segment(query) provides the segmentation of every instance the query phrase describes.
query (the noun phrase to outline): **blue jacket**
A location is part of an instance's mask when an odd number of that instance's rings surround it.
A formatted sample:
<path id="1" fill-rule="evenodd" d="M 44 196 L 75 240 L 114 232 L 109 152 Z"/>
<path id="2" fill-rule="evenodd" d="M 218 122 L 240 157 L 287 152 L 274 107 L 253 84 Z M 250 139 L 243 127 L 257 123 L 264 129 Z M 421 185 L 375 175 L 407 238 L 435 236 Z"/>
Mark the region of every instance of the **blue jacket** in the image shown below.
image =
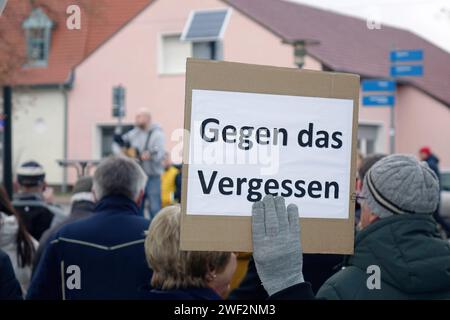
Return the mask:
<path id="1" fill-rule="evenodd" d="M 50 245 L 46 248 L 34 274 L 27 296 L 28 299 L 136 299 L 139 295 L 139 288 L 143 285 L 150 282 L 152 273 L 147 264 L 144 249 L 145 232 L 148 228 L 150 222 L 139 215 L 136 204 L 124 196 L 106 196 L 96 206 L 93 216 L 65 226 L 49 239 Z"/>
<path id="2" fill-rule="evenodd" d="M 0 250 L 0 300 L 22 300 L 22 293 L 21 288 L 17 280 L 9 257 L 4 251 Z"/>
<path id="3" fill-rule="evenodd" d="M 433 170 L 437 177 L 440 183 L 440 178 L 439 163 L 439 159 L 433 154 L 432 154 L 425 160 L 431 169 Z"/>

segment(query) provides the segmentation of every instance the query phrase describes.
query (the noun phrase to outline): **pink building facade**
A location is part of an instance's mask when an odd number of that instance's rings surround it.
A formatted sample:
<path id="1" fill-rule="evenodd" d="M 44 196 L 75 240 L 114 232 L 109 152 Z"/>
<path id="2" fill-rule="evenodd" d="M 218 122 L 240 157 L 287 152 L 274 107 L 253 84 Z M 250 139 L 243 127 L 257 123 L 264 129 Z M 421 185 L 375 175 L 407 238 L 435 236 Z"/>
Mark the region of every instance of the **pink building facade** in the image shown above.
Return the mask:
<path id="1" fill-rule="evenodd" d="M 192 11 L 223 8 L 231 9 L 221 44 L 223 60 L 230 61 L 288 67 L 295 67 L 293 48 L 269 30 L 221 0 L 155 0 L 74 69 L 74 83 L 68 97 L 68 159 L 98 159 L 107 153 L 111 133 L 118 120 L 112 117 L 112 86 L 123 85 L 126 89 L 126 116 L 123 122 L 132 126 L 135 114 L 139 108 L 145 107 L 151 109 L 154 121 L 162 126 L 167 138 L 166 146 L 169 151 L 180 143 L 178 129 L 183 128 L 184 112 L 184 96 L 185 74 L 179 60 L 193 52 L 189 43 L 177 43 L 176 39 L 180 36 Z M 415 154 L 421 146 L 428 145 L 441 158 L 441 166 L 450 168 L 450 107 L 436 100 L 427 94 L 411 86 L 401 86 L 398 90 L 395 111 L 396 137 L 396 152 Z M 360 148 L 366 152 L 389 152 L 390 110 L 385 107 L 360 107 Z M 322 62 L 306 55 L 304 69 L 322 70 Z M 168 62 L 169 57 L 175 61 Z"/>

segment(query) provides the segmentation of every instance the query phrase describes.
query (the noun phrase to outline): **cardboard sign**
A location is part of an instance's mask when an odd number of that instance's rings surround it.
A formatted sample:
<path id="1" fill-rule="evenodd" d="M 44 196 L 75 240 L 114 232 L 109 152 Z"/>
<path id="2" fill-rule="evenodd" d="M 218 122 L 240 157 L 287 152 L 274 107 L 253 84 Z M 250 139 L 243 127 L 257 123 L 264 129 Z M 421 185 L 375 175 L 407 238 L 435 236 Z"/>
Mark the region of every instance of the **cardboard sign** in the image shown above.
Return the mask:
<path id="1" fill-rule="evenodd" d="M 303 249 L 305 253 L 353 253 L 354 221 L 354 195 L 356 139 L 359 93 L 359 77 L 355 75 L 212 61 L 206 61 L 189 59 L 187 64 L 186 87 L 185 129 L 191 133 L 185 137 L 182 196 L 181 250 L 233 251 L 251 251 L 251 208 L 253 202 L 261 200 L 266 193 L 285 197 L 287 204 L 294 203 L 299 207 Z"/>

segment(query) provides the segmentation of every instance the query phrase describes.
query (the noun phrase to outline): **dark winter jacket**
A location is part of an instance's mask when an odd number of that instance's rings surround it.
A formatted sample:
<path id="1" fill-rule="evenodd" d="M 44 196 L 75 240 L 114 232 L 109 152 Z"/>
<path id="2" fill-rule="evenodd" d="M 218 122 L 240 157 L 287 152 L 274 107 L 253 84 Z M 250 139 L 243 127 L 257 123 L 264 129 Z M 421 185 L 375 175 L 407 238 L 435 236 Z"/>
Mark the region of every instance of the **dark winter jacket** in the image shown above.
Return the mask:
<path id="1" fill-rule="evenodd" d="M 14 270 L 9 257 L 4 251 L 0 250 L 0 300 L 22 300 L 22 293 L 20 285 L 18 281 L 15 276 Z"/>
<path id="2" fill-rule="evenodd" d="M 303 256 L 303 273 L 305 280 L 311 284 L 312 292 L 316 293 L 323 283 L 330 277 L 339 270 L 339 266 L 343 263 L 343 255 L 305 254 Z M 251 258 L 249 262 L 247 272 L 239 287 L 232 291 L 229 296 L 229 299 L 234 300 L 263 300 L 268 298 L 268 295 L 263 286 L 257 272 L 254 260 Z"/>
<path id="3" fill-rule="evenodd" d="M 346 263 L 346 267 L 327 280 L 318 293 L 317 297 L 333 299 L 450 299 L 450 243 L 439 238 L 435 222 L 431 216 L 416 214 L 414 215 L 397 215 L 379 220 L 370 225 L 357 234 L 355 241 L 355 252 Z M 379 273 L 372 267 L 368 269 L 369 266 L 379 266 Z M 376 288 L 379 283 L 380 289 Z"/>
<path id="4" fill-rule="evenodd" d="M 179 171 L 175 178 L 175 189 L 174 198 L 177 203 L 181 203 L 181 198 L 182 180 L 182 165 L 175 165 L 175 166 Z"/>
<path id="5" fill-rule="evenodd" d="M 90 217 L 65 226 L 50 238 L 50 244 L 44 253 L 36 270 L 26 298 L 33 299 L 136 299 L 139 295 L 139 288 L 146 283 L 150 283 L 152 273 L 147 264 L 144 249 L 145 232 L 150 224 L 148 220 L 140 216 L 136 204 L 128 198 L 121 196 L 107 196 L 97 203 L 94 214 Z"/>
<path id="6" fill-rule="evenodd" d="M 428 165 L 433 171 L 437 176 L 440 182 L 439 160 L 434 154 L 432 154 L 424 161 L 426 161 Z"/>
<path id="7" fill-rule="evenodd" d="M 71 208 L 71 212 L 68 218 L 59 224 L 49 229 L 42 234 L 37 251 L 36 251 L 33 264 L 33 270 L 35 270 L 41 258 L 42 254 L 44 250 L 48 245 L 48 241 L 51 235 L 55 234 L 59 230 L 66 225 L 77 221 L 81 219 L 86 218 L 92 215 L 94 211 L 95 205 L 92 201 L 78 201 L 73 203 Z"/>
<path id="8" fill-rule="evenodd" d="M 67 216 L 60 207 L 45 202 L 42 194 L 36 193 L 19 193 L 14 195 L 14 198 L 12 204 L 20 215 L 27 229 L 33 238 L 39 241 L 43 233 L 48 229 L 60 223 L 65 220 Z"/>
<path id="9" fill-rule="evenodd" d="M 222 299 L 216 292 L 209 288 L 185 288 L 187 289 L 160 290 L 152 289 L 154 290 L 144 289 L 141 296 L 141 299 L 154 300 L 220 300 Z M 304 282 L 290 287 L 286 289 L 276 293 L 272 296 L 263 298 L 263 299 L 276 300 L 311 300 L 315 298 L 309 283 Z"/>
<path id="10" fill-rule="evenodd" d="M 209 288 L 186 288 L 182 289 L 162 290 L 151 289 L 150 287 L 144 287 L 141 292 L 141 299 L 144 300 L 220 300 L 222 299 L 216 292 Z"/>

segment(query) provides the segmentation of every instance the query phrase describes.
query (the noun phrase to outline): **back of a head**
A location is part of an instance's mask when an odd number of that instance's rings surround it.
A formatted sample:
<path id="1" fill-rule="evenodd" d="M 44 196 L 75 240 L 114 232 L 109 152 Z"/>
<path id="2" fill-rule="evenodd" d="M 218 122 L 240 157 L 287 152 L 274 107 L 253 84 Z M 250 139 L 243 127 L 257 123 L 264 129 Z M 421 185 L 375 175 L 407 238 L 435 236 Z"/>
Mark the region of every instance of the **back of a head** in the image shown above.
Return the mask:
<path id="1" fill-rule="evenodd" d="M 363 196 L 367 199 L 367 204 L 372 212 L 381 218 L 387 217 L 398 214 L 431 214 L 436 210 L 439 200 L 439 183 L 436 176 L 426 163 L 418 160 L 414 156 L 398 154 L 387 156 L 375 163 L 365 176 L 362 192 Z"/>
<path id="2" fill-rule="evenodd" d="M 19 185 L 25 187 L 29 187 L 29 188 L 38 186 L 45 182 L 45 172 L 42 166 L 38 162 L 34 161 L 28 161 L 21 164 L 17 171 L 17 178 Z"/>
<path id="3" fill-rule="evenodd" d="M 206 274 L 213 269 L 219 273 L 225 268 L 231 257 L 231 253 L 227 252 L 185 251 L 180 251 L 179 243 L 180 235 L 180 218 L 181 214 L 179 206 L 170 206 L 162 209 L 152 221 L 145 242 L 145 249 L 147 260 L 153 271 L 152 286 L 160 289 L 167 290 L 176 288 L 203 287 L 207 287 Z"/>
<path id="4" fill-rule="evenodd" d="M 92 191 L 93 187 L 93 178 L 89 176 L 81 176 L 77 181 L 74 186 L 72 193 L 71 201 L 72 203 L 79 202 L 83 202 L 87 201 L 91 202 L 95 202 L 94 196 Z"/>
<path id="5" fill-rule="evenodd" d="M 364 180 L 364 178 L 367 173 L 372 166 L 377 162 L 387 156 L 384 154 L 373 154 L 367 156 L 362 159 L 361 165 L 358 171 L 358 173 L 359 179 Z"/>
<path id="6" fill-rule="evenodd" d="M 147 177 L 140 166 L 134 160 L 121 156 L 113 156 L 105 159 L 101 162 L 94 173 L 93 182 L 93 188 L 97 201 L 107 196 L 124 196 L 134 201 L 138 198 L 140 192 L 144 189 Z"/>
<path id="7" fill-rule="evenodd" d="M 83 193 L 90 192 L 92 191 L 93 183 L 93 178 L 89 176 L 82 176 L 84 177 L 80 177 L 76 182 L 73 189 L 72 194 L 74 195 L 78 193 Z"/>

